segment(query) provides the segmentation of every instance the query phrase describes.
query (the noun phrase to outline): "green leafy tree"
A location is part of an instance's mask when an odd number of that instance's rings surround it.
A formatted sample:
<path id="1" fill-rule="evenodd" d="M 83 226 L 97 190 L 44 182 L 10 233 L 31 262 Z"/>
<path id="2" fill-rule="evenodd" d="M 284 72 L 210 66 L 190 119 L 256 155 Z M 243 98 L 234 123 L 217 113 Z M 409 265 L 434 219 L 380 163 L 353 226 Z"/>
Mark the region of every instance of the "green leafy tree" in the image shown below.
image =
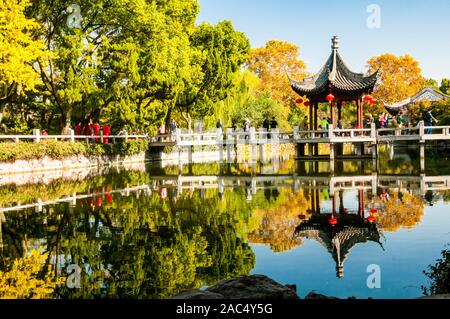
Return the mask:
<path id="1" fill-rule="evenodd" d="M 205 22 L 198 26 L 190 37 L 190 42 L 194 51 L 192 60 L 193 66 L 197 71 L 197 76 L 190 81 L 185 83 L 185 88 L 179 95 L 176 104 L 176 108 L 186 122 L 189 128 L 191 128 L 192 118 L 197 116 L 202 117 L 213 114 L 214 108 L 214 104 L 228 97 L 233 86 L 233 80 L 236 73 L 240 71 L 241 67 L 246 60 L 250 46 L 248 40 L 243 33 L 234 30 L 230 21 L 219 22 L 215 27 Z"/>
<path id="2" fill-rule="evenodd" d="M 441 84 L 439 88 L 441 92 L 445 94 L 450 95 L 450 79 L 444 78 L 443 80 L 442 78 Z"/>

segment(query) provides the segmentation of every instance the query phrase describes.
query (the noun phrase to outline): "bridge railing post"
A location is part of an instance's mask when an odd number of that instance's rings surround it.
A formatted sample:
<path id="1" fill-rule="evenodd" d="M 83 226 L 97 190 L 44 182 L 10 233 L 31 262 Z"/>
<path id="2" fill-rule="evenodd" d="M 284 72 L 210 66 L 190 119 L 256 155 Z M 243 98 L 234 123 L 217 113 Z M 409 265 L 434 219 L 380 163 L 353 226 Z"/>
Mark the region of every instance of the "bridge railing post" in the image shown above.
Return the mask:
<path id="1" fill-rule="evenodd" d="M 424 121 L 420 121 L 419 124 L 419 135 L 421 140 L 422 140 L 425 134 L 425 132 Z"/>
<path id="2" fill-rule="evenodd" d="M 334 129 L 333 124 L 329 124 L 328 127 L 328 135 L 330 139 L 334 138 L 335 137 L 334 134 Z"/>
<path id="3" fill-rule="evenodd" d="M 250 130 L 250 136 L 249 143 L 251 144 L 255 144 L 256 142 L 256 131 L 255 127 L 251 127 Z"/>
<path id="4" fill-rule="evenodd" d="M 293 137 L 294 141 L 297 141 L 299 138 L 299 126 L 294 126 L 293 129 Z"/>
<path id="5" fill-rule="evenodd" d="M 371 123 L 371 137 L 372 139 L 376 139 L 377 137 L 376 125 L 375 123 Z"/>
<path id="6" fill-rule="evenodd" d="M 176 141 L 176 145 L 179 145 L 181 141 L 181 130 L 182 129 L 178 128 L 175 133 L 176 134 L 175 139 L 176 137 L 175 143 Z"/>
<path id="7" fill-rule="evenodd" d="M 272 143 L 275 144 L 279 144 L 280 136 L 279 129 L 272 129 L 271 132 Z"/>
<path id="8" fill-rule="evenodd" d="M 41 139 L 40 129 L 34 129 L 33 131 L 33 135 L 36 137 L 34 139 L 36 143 L 38 143 L 42 140 Z"/>

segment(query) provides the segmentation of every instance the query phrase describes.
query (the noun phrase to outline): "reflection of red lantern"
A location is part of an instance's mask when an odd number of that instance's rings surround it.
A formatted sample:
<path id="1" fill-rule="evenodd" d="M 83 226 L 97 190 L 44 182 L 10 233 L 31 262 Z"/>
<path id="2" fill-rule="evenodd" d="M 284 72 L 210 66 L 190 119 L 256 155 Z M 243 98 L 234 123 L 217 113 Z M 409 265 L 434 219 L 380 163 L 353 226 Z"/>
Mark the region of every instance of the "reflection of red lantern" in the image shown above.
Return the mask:
<path id="1" fill-rule="evenodd" d="M 309 101 L 305 101 L 304 104 L 307 108 L 308 107 L 310 106 L 310 102 Z"/>
<path id="2" fill-rule="evenodd" d="M 298 104 L 302 104 L 304 102 L 302 98 L 298 98 L 297 100 L 296 98 L 296 103 Z"/>
<path id="3" fill-rule="evenodd" d="M 108 191 L 105 195 L 106 202 L 109 204 L 111 204 L 113 201 L 113 197 L 111 193 L 109 192 Z"/>
<path id="4" fill-rule="evenodd" d="M 373 99 L 372 98 L 370 95 L 366 95 L 364 98 L 364 101 L 369 102 Z"/>
<path id="5" fill-rule="evenodd" d="M 335 100 L 335 96 L 332 94 L 330 94 L 326 96 L 326 100 L 330 103 L 334 101 Z"/>
<path id="6" fill-rule="evenodd" d="M 335 226 L 337 223 L 337 219 L 333 217 L 332 216 L 329 220 L 329 224 L 333 226 Z"/>

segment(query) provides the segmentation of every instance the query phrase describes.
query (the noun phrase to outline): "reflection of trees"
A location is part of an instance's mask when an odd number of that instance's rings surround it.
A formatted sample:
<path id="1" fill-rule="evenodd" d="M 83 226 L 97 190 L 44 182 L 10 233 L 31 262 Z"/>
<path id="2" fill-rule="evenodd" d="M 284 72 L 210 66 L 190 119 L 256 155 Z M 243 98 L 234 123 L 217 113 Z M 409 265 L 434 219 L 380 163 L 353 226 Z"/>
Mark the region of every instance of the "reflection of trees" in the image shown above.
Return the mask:
<path id="1" fill-rule="evenodd" d="M 31 210 L 8 215 L 4 224 L 5 248 L 4 253 L 16 257 L 22 257 L 24 253 L 19 244 L 27 239 L 38 239 L 45 242 L 50 253 L 49 261 L 56 258 L 63 267 L 73 263 L 80 265 L 83 270 L 81 289 L 70 290 L 63 286 L 58 293 L 62 296 L 69 298 L 113 297 L 154 298 L 165 298 L 187 289 L 198 288 L 202 285 L 215 283 L 219 280 L 241 274 L 248 274 L 253 267 L 255 260 L 253 253 L 245 241 L 251 213 L 257 203 L 248 203 L 243 192 L 229 192 L 222 201 L 215 191 L 207 190 L 203 200 L 199 192 L 185 193 L 175 201 L 170 199 L 162 200 L 158 194 L 154 193 L 149 196 L 114 197 L 114 202 L 108 205 L 90 205 L 90 200 L 79 202 L 77 207 L 70 207 L 66 204 L 58 205 L 46 212 L 38 213 Z"/>
<path id="2" fill-rule="evenodd" d="M 438 259 L 436 265 L 430 265 L 427 270 L 424 271 L 424 274 L 431 280 L 430 287 L 422 287 L 423 293 L 426 295 L 447 294 L 450 293 L 450 250 L 443 250 L 442 253 L 442 258 Z"/>
<path id="3" fill-rule="evenodd" d="M 256 209 L 255 214 L 260 216 L 261 221 L 258 229 L 249 235 L 249 241 L 253 243 L 261 243 L 270 244 L 272 250 L 276 252 L 281 252 L 290 250 L 302 244 L 302 239 L 293 235 L 298 224 L 300 214 L 305 216 L 302 218 L 307 218 L 306 214 L 309 204 L 302 191 L 294 195 L 291 190 L 282 189 L 278 200 L 274 207 L 266 209 Z"/>
<path id="4" fill-rule="evenodd" d="M 39 299 L 52 297 L 57 286 L 64 282 L 64 278 L 56 279 L 50 266 L 43 276 L 41 274 L 45 269 L 46 267 L 44 263 L 49 253 L 42 254 L 41 250 L 36 249 L 31 251 L 28 255 L 9 262 L 7 264 L 3 272 L 0 269 L 0 299 L 31 299 L 29 298 Z"/>
<path id="5" fill-rule="evenodd" d="M 399 193 L 398 192 L 391 194 L 389 201 L 381 204 L 383 208 L 379 213 L 379 217 L 377 219 L 377 223 L 386 231 L 397 231 L 400 227 L 413 228 L 420 222 L 424 212 L 424 204 L 421 198 L 405 193 Z"/>

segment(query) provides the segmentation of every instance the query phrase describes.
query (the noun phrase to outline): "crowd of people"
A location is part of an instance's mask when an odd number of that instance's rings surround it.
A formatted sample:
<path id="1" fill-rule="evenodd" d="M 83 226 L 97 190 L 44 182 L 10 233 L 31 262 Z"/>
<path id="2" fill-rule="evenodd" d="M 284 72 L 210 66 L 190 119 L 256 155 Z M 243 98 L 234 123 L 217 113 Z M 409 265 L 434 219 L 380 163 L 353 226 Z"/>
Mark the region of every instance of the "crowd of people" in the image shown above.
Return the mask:
<path id="1" fill-rule="evenodd" d="M 75 126 L 74 131 L 75 138 L 80 140 L 85 138 L 80 136 L 88 136 L 90 141 L 98 143 L 101 142 L 105 144 L 109 144 L 109 137 L 111 134 L 111 128 L 109 124 L 104 124 L 103 127 L 96 121 L 95 123 L 91 118 L 88 123 L 83 126 L 82 122 L 78 122 Z M 72 135 L 72 128 L 70 123 L 67 123 L 62 131 L 62 135 Z M 103 137 L 103 141 L 100 141 L 101 137 Z M 41 131 L 44 132 L 45 130 Z"/>

